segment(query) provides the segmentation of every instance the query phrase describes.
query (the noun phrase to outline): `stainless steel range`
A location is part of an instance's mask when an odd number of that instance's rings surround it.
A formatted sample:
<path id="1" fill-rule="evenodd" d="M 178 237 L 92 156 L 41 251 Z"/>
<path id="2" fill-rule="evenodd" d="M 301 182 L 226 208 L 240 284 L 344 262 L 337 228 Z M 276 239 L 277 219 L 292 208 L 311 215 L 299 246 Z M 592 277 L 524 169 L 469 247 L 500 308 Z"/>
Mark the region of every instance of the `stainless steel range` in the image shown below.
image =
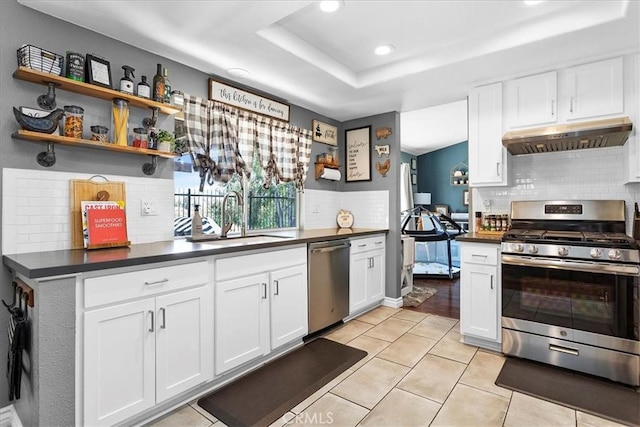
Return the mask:
<path id="1" fill-rule="evenodd" d="M 507 355 L 530 359 L 607 378 L 635 386 L 640 386 L 640 250 L 635 240 L 625 234 L 625 202 L 621 200 L 531 201 L 512 202 L 511 209 L 512 228 L 502 238 L 502 351 Z"/>

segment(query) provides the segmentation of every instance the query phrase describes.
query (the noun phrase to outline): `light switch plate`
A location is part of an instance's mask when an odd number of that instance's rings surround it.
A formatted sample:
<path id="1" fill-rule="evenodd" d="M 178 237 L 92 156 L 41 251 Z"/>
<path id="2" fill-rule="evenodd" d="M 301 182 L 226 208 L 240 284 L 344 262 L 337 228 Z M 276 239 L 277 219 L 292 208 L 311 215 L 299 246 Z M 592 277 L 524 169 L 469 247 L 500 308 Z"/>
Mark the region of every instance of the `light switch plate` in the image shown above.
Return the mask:
<path id="1" fill-rule="evenodd" d="M 157 216 L 157 209 L 156 204 L 154 201 L 150 200 L 142 200 L 141 205 L 141 215 L 144 216 Z"/>

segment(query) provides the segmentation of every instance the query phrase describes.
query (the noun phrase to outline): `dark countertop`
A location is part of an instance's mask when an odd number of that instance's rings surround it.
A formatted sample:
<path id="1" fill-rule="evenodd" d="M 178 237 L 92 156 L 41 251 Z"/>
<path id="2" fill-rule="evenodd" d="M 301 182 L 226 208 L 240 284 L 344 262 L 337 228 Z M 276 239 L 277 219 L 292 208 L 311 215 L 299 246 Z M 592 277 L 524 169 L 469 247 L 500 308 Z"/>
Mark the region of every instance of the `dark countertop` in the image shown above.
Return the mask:
<path id="1" fill-rule="evenodd" d="M 182 240 L 165 241 L 143 244 L 135 244 L 128 247 L 89 250 L 81 249 L 52 251 L 7 255 L 3 255 L 3 263 L 10 269 L 28 278 L 40 278 L 122 267 L 224 254 L 235 252 L 284 246 L 383 233 L 387 233 L 388 229 L 370 229 L 366 228 L 340 229 L 331 229 L 267 232 L 256 236 L 265 236 L 264 240 L 251 234 L 244 242 L 242 238 L 233 238 L 203 242 L 189 242 Z M 275 239 L 269 236 L 278 236 L 282 239 Z"/>
<path id="2" fill-rule="evenodd" d="M 487 243 L 500 244 L 502 238 L 502 234 L 498 235 L 480 235 L 476 233 L 465 233 L 467 234 L 460 235 L 456 237 L 456 241 L 465 242 Z"/>

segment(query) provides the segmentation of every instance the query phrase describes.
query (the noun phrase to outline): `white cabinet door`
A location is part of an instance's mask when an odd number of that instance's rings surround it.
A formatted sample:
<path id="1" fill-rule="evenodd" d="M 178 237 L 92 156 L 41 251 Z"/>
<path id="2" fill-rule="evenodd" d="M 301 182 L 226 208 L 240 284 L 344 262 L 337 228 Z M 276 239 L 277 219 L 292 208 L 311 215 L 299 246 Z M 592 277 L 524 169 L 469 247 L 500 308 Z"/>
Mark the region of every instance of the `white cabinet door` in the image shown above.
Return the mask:
<path id="1" fill-rule="evenodd" d="M 473 89 L 469 95 L 469 139 L 468 143 L 469 159 L 469 185 L 474 186 L 502 186 L 507 185 L 507 154 L 502 145 L 502 83 L 498 83 Z"/>
<path id="2" fill-rule="evenodd" d="M 271 350 L 279 347 L 307 334 L 308 329 L 307 302 L 307 271 L 305 265 L 284 269 L 271 272 L 271 305 L 270 309 L 271 317 Z"/>
<path id="3" fill-rule="evenodd" d="M 84 425 L 112 425 L 155 405 L 155 330 L 157 326 L 154 298 L 138 301 L 95 310 L 84 314 L 84 377 L 83 381 Z"/>
<path id="4" fill-rule="evenodd" d="M 385 255 L 384 250 L 376 250 L 368 253 L 369 257 L 370 267 L 368 268 L 367 287 L 367 304 L 370 304 L 378 302 L 384 299 L 385 291 Z"/>
<path id="5" fill-rule="evenodd" d="M 566 92 L 564 96 L 567 120 L 581 119 L 601 116 L 621 114 L 624 110 L 623 79 L 623 57 L 587 64 L 567 69 L 565 75 L 565 86 Z"/>
<path id="6" fill-rule="evenodd" d="M 216 283 L 215 290 L 215 350 L 215 373 L 220 374 L 269 352 L 269 273 L 262 273 L 238 279 Z"/>
<path id="7" fill-rule="evenodd" d="M 156 301 L 156 372 L 157 404 L 194 386 L 212 379 L 213 361 L 213 325 L 212 314 L 213 302 L 210 287 L 202 287 L 174 293 L 158 297 Z"/>
<path id="8" fill-rule="evenodd" d="M 351 254 L 350 262 L 349 281 L 349 313 L 352 314 L 367 306 L 367 284 L 369 269 L 369 257 L 367 252 L 362 253 Z"/>
<path id="9" fill-rule="evenodd" d="M 465 263 L 461 267 L 461 292 L 460 296 L 461 306 L 461 333 L 491 340 L 498 340 L 499 326 L 498 303 L 498 274 L 497 267 Z"/>
<path id="10" fill-rule="evenodd" d="M 520 78 L 507 83 L 507 95 L 508 127 L 512 128 L 532 126 L 553 123 L 557 122 L 557 72 L 556 71 Z"/>

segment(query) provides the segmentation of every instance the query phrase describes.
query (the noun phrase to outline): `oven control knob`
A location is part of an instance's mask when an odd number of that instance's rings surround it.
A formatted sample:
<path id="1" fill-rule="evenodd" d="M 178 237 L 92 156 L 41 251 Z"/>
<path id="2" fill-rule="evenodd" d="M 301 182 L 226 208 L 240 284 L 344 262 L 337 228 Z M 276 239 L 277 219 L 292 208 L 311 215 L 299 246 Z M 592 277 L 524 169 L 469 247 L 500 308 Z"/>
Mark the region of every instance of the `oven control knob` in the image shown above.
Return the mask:
<path id="1" fill-rule="evenodd" d="M 600 258 L 602 255 L 602 250 L 597 248 L 592 248 L 590 251 L 590 256 L 593 258 Z"/>
<path id="2" fill-rule="evenodd" d="M 569 252 L 569 249 L 566 247 L 559 247 L 558 250 L 558 255 L 561 256 L 567 256 Z"/>
<path id="3" fill-rule="evenodd" d="M 620 250 L 615 249 L 611 249 L 610 251 L 609 249 L 608 255 L 609 259 L 616 260 L 620 259 L 621 258 L 621 254 Z"/>
<path id="4" fill-rule="evenodd" d="M 528 249 L 529 253 L 533 254 L 537 254 L 538 252 L 538 247 L 535 245 L 530 245 Z"/>
<path id="5" fill-rule="evenodd" d="M 516 244 L 513 246 L 513 250 L 516 252 L 523 252 L 524 250 L 524 246 L 521 244 Z"/>

